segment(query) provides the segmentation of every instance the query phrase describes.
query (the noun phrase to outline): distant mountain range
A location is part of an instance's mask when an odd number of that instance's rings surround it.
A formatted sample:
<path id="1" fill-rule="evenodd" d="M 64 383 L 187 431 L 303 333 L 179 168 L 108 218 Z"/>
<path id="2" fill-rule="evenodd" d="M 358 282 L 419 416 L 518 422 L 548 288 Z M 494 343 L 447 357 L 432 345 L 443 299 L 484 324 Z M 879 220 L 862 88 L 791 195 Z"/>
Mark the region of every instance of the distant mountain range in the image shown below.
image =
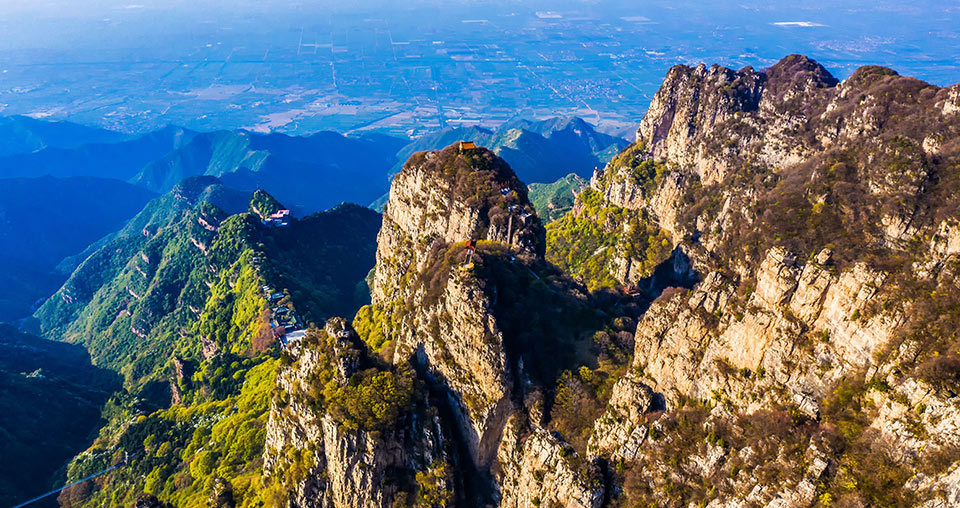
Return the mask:
<path id="1" fill-rule="evenodd" d="M 199 133 L 176 127 L 168 127 L 142 136 L 111 142 L 94 142 L 77 146 L 48 145 L 34 151 L 23 150 L 0 158 L 0 173 L 5 177 L 53 176 L 58 177 L 89 176 L 122 180 L 157 193 L 166 192 L 186 177 L 204 175 L 223 177 L 230 185 L 247 190 L 262 188 L 273 192 L 301 214 L 322 210 L 343 201 L 348 201 L 366 204 L 380 196 L 388 187 L 388 169 L 395 164 L 396 153 L 407 140 L 378 135 L 350 138 L 334 132 L 321 132 L 305 137 L 225 131 Z"/>
<path id="2" fill-rule="evenodd" d="M 88 127 L 68 122 L 50 122 L 23 116 L 0 117 L 0 156 L 34 152 L 46 148 L 76 148 L 87 144 L 100 143 L 115 143 L 127 139 L 127 135 L 98 128 Z"/>
<path id="3" fill-rule="evenodd" d="M 374 133 L 353 137 L 326 131 L 304 136 L 229 131 L 199 132 L 172 126 L 137 136 L 63 122 L 50 122 L 19 116 L 0 118 L 0 248 L 0 283 L 7 290 L 0 292 L 0 323 L 28 315 L 35 303 L 52 293 L 86 257 L 110 240 L 105 235 L 117 230 L 154 196 L 168 192 L 187 177 L 213 176 L 226 187 L 247 195 L 258 188 L 266 191 L 291 208 L 296 216 L 304 216 L 348 201 L 377 208 L 378 200 L 387 194 L 391 178 L 413 152 L 441 147 L 459 140 L 469 140 L 492 149 L 512 165 L 523 182 L 551 182 L 571 172 L 586 177 L 626 145 L 626 140 L 600 133 L 580 118 L 560 118 L 538 121 L 515 121 L 494 130 L 472 127 L 444 129 L 412 141 Z"/>
<path id="4" fill-rule="evenodd" d="M 11 320 L 30 314 L 32 303 L 49 295 L 61 285 L 69 272 L 61 273 L 54 269 L 63 258 L 77 253 L 99 238 L 123 226 L 126 221 L 156 195 L 152 191 L 113 179 L 86 177 L 56 178 L 47 176 L 39 178 L 12 178 L 0 179 L 0 247 L 0 304 L 0 321 Z"/>
<path id="5" fill-rule="evenodd" d="M 197 135 L 188 143 L 145 165 L 130 181 L 157 192 L 166 192 L 185 177 L 204 175 L 220 177 L 226 185 L 250 191 L 262 187 L 302 215 L 325 209 L 344 201 L 367 204 L 385 192 L 389 184 L 387 169 L 395 164 L 396 152 L 406 143 L 402 139 L 378 135 L 366 135 L 355 139 L 331 132 L 320 132 L 306 137 L 293 137 L 282 134 L 259 134 L 244 132 L 219 131 Z"/>
<path id="6" fill-rule="evenodd" d="M 590 124 L 579 118 L 556 118 L 538 121 L 518 120 L 507 123 L 495 130 L 478 127 L 450 127 L 421 137 L 404 147 L 398 154 L 399 161 L 405 161 L 416 151 L 438 149 L 460 140 L 470 140 L 491 150 L 508 162 L 519 178 L 526 183 L 552 182 L 571 172 L 588 179 L 595 168 L 603 166 L 628 144 L 627 140 L 596 131 Z M 399 172 L 402 162 L 394 168 L 394 173 Z"/>
<path id="7" fill-rule="evenodd" d="M 177 127 L 168 127 L 138 137 L 107 141 L 96 141 L 74 145 L 49 145 L 34 151 L 22 151 L 0 158 L 0 173 L 5 177 L 26 177 L 49 176 L 63 177 L 76 176 L 90 176 L 123 180 L 131 180 L 143 166 L 188 143 L 197 133 Z M 69 130 L 77 130 L 72 124 L 65 124 Z"/>

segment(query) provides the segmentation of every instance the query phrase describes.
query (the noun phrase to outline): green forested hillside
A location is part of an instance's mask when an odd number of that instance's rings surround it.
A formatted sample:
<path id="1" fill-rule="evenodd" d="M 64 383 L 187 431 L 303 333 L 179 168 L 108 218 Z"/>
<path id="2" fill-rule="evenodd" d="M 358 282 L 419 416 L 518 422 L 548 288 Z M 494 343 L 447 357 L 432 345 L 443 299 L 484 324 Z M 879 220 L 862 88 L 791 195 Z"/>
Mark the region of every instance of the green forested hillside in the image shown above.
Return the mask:
<path id="1" fill-rule="evenodd" d="M 150 380 L 165 381 L 163 368 L 173 353 L 191 357 L 200 353 L 200 341 L 190 335 L 205 325 L 215 329 L 218 348 L 240 354 L 250 353 L 250 335 L 256 327 L 247 321 L 258 318 L 265 303 L 237 305 L 235 322 L 248 322 L 249 332 L 230 333 L 222 327 L 205 321 L 225 319 L 223 309 L 230 309 L 234 299 L 259 298 L 262 283 L 289 289 L 296 303 L 303 302 L 305 315 L 319 321 L 335 313 L 349 313 L 356 289 L 373 264 L 375 238 L 379 225 L 378 213 L 356 206 L 346 205 L 293 222 L 289 227 L 273 228 L 262 225 L 258 216 L 248 212 L 230 214 L 224 208 L 235 212 L 239 203 L 235 193 L 209 176 L 184 180 L 171 192 L 149 204 L 128 226 L 88 257 L 64 285 L 36 314 L 43 334 L 86 345 L 96 364 L 122 372 L 129 387 L 143 388 Z"/>
<path id="2" fill-rule="evenodd" d="M 618 256 L 630 258 L 638 265 L 641 278 L 650 276 L 658 265 L 668 258 L 673 248 L 673 244 L 668 234 L 650 221 L 642 211 L 621 208 L 603 201 L 603 195 L 591 188 L 587 188 L 578 196 L 583 207 L 576 213 L 570 212 L 547 226 L 547 260 L 571 275 L 583 281 L 591 290 L 603 287 L 616 287 L 620 285 L 615 274 Z"/>
<path id="3" fill-rule="evenodd" d="M 35 315 L 44 335 L 86 346 L 95 365 L 122 374 L 124 388 L 113 395 L 103 413 L 105 421 L 94 444 L 72 462 L 67 475 L 73 480 L 115 464 L 125 451 L 140 453 L 127 468 L 65 492 L 60 498 L 61 504 L 95 506 L 108 496 L 119 504 L 130 504 L 143 491 L 180 506 L 205 506 L 216 478 L 228 481 L 232 489 L 245 490 L 258 482 L 266 416 L 278 348 L 270 323 L 277 304 L 319 324 L 334 314 L 350 315 L 369 298 L 365 278 L 373 264 L 381 216 L 370 209 L 346 204 L 293 221 L 287 226 L 269 226 L 250 210 L 284 206 L 262 190 L 252 195 L 231 190 L 210 176 L 187 179 L 150 204 L 121 231 L 106 239 L 77 269 L 65 285 Z M 284 293 L 280 301 L 268 305 L 266 288 Z"/>
<path id="4" fill-rule="evenodd" d="M 264 277 L 277 287 L 287 289 L 298 309 L 308 321 L 320 322 L 331 316 L 351 318 L 359 307 L 369 302 L 369 292 L 364 278 L 375 263 L 376 237 L 380 227 L 380 215 L 367 208 L 351 204 L 342 204 L 331 210 L 314 214 L 292 223 L 289 228 L 280 228 L 263 237 L 263 247 L 267 260 L 262 271 Z"/>
<path id="5" fill-rule="evenodd" d="M 590 183 L 585 179 L 572 173 L 551 183 L 533 183 L 529 185 L 530 199 L 536 210 L 539 217 L 546 223 L 560 218 L 573 208 L 576 196 Z"/>
<path id="6" fill-rule="evenodd" d="M 207 362 L 188 380 L 196 397 L 193 403 L 177 405 L 148 414 L 125 408 L 114 414 L 114 425 L 104 428 L 93 446 L 75 459 L 69 469 L 70 478 L 79 478 L 115 464 L 126 450 L 140 454 L 129 465 L 115 473 L 64 491 L 58 498 L 62 506 L 100 506 L 105 503 L 116 506 L 131 506 L 137 498 L 156 496 L 176 506 L 207 507 L 214 491 L 226 485 L 253 507 L 266 493 L 260 491 L 260 456 L 263 450 L 266 423 L 277 360 L 266 354 L 254 358 L 220 357 Z"/>

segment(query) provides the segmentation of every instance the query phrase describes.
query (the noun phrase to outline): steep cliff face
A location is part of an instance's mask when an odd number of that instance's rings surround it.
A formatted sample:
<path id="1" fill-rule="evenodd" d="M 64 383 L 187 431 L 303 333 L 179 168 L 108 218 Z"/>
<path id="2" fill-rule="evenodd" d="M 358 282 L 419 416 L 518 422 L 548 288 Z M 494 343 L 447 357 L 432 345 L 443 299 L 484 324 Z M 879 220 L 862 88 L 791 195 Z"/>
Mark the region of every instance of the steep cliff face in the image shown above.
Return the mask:
<path id="1" fill-rule="evenodd" d="M 340 413 L 331 405 L 336 388 L 357 381 L 357 375 L 363 367 L 369 367 L 370 360 L 365 358 L 358 338 L 342 319 L 331 319 L 323 331 L 315 331 L 292 351 L 296 359 L 278 372 L 276 396 L 271 409 L 266 431 L 264 469 L 266 478 L 280 485 L 282 504 L 292 507 L 377 507 L 409 502 L 408 498 L 416 492 L 433 495 L 437 501 L 451 501 L 453 490 L 450 454 L 444 447 L 451 447 L 436 415 L 426 400 L 407 406 L 408 400 L 377 400 L 379 404 L 402 402 L 377 421 L 358 421 L 348 417 L 354 413 Z M 350 401 L 361 405 L 367 401 Z"/>
<path id="2" fill-rule="evenodd" d="M 680 294 L 652 309 L 641 321 L 636 338 L 635 366 L 653 380 L 652 388 L 666 394 L 670 402 L 676 402 L 681 395 L 709 399 L 716 391 L 730 392 L 727 397 L 741 407 L 761 407 L 752 390 L 758 382 L 766 391 L 778 384 L 783 386 L 787 400 L 805 400 L 811 392 L 823 397 L 825 389 L 846 373 L 875 366 L 873 354 L 890 340 L 904 318 L 894 313 L 851 319 L 855 313 L 873 303 L 884 278 L 861 264 L 839 275 L 831 274 L 828 268 L 813 262 L 801 267 L 781 249 L 772 249 L 759 268 L 755 292 L 740 306 L 733 302 L 733 286 L 714 271 L 690 295 Z M 752 381 L 738 371 L 768 373 L 762 381 Z"/>
<path id="3" fill-rule="evenodd" d="M 654 158 L 673 161 L 696 172 L 705 184 L 723 180 L 733 167 L 729 158 L 742 156 L 748 151 L 763 163 L 785 165 L 797 163 L 808 155 L 809 148 L 795 136 L 797 127 L 809 122 L 817 106 L 838 82 L 819 64 L 799 55 L 793 55 L 782 60 L 769 69 L 759 72 L 750 67 L 737 71 L 715 65 L 708 68 L 702 64 L 694 68 L 679 65 L 669 71 L 659 92 L 655 97 L 637 132 L 636 141 L 646 146 Z"/>
<path id="4" fill-rule="evenodd" d="M 484 240 L 508 243 L 524 254 L 542 255 L 544 247 L 543 231 L 528 200 L 526 188 L 503 160 L 484 148 L 462 150 L 455 144 L 438 151 L 422 152 L 413 155 L 393 181 L 378 242 L 377 269 L 374 276 L 373 296 L 379 303 L 407 288 L 398 286 L 400 282 L 421 270 L 435 245 Z"/>
<path id="5" fill-rule="evenodd" d="M 372 303 L 388 310 L 395 363 L 418 354 L 458 397 L 470 446 L 478 461 L 489 461 L 494 448 L 480 443 L 500 441 L 497 437 L 511 409 L 510 395 L 513 383 L 506 359 L 502 334 L 494 317 L 484 281 L 463 268 L 464 242 L 500 242 L 514 247 L 517 256 L 540 256 L 543 251 L 543 231 L 526 196 L 526 188 L 503 161 L 484 148 L 461 150 L 455 144 L 440 151 L 415 154 L 393 181 L 378 242 L 377 267 L 373 276 Z"/>
<path id="6" fill-rule="evenodd" d="M 585 310 L 588 295 L 544 262 L 544 232 L 528 200 L 525 188 L 505 163 L 484 148 L 461 150 L 455 145 L 439 151 L 415 154 L 394 180 L 381 229 L 372 295 L 377 333 L 384 335 L 375 348 L 395 365 L 410 361 L 422 368 L 425 382 L 445 396 L 458 441 L 486 483 L 475 488 L 476 504 L 499 501 L 509 506 L 528 505 L 539 493 L 518 482 L 518 474 L 531 482 L 536 471 L 563 469 L 559 458 L 576 453 L 546 431 L 538 411 L 528 407 L 535 387 L 551 386 L 559 364 L 574 363 L 590 322 L 566 326 Z M 588 478 L 598 472 L 587 462 L 582 469 L 570 468 L 552 481 L 579 494 L 573 497 L 561 496 L 550 487 L 544 487 L 557 501 L 567 506 L 597 506 L 602 498 L 602 486 Z M 566 349 L 549 355 L 553 346 Z M 536 438 L 519 431 L 527 428 Z M 476 246 L 468 251 L 466 241 Z"/>
<path id="7" fill-rule="evenodd" d="M 689 256 L 702 279 L 693 290 L 669 289 L 651 306 L 637 325 L 632 368 L 614 387 L 606 412 L 595 424 L 589 452 L 621 465 L 626 498 L 659 500 L 673 506 L 699 501 L 715 507 L 759 503 L 771 506 L 850 505 L 945 505 L 954 490 L 948 479 L 958 459 L 956 397 L 953 324 L 958 307 L 956 224 L 960 117 L 953 111 L 956 89 L 941 89 L 875 66 L 861 69 L 841 84 L 811 60 L 792 55 L 766 71 L 676 67 L 669 72 L 637 134 L 637 142 L 595 175 L 590 185 L 610 205 L 644 212 Z M 788 435 L 776 445 L 746 440 L 760 420 Z M 698 470 L 703 478 L 724 477 L 711 488 L 662 465 L 667 456 L 682 469 Z M 786 480 L 778 484 L 765 482 L 759 455 Z M 746 453 L 731 441 L 750 446 Z"/>
<path id="8" fill-rule="evenodd" d="M 601 506 L 604 497 L 603 480 L 599 469 L 572 450 L 568 444 L 541 427 L 525 428 L 522 417 L 513 416 L 508 423 L 498 457 L 503 469 L 500 476 L 502 497 L 499 505 L 504 507 L 551 506 L 562 506 L 568 508 L 589 508 Z"/>
<path id="9" fill-rule="evenodd" d="M 594 176 L 592 184 L 611 203 L 628 209 L 642 209 L 657 218 L 658 225 L 676 236 L 703 235 L 702 243 L 712 249 L 719 235 L 764 220 L 752 212 L 776 184 L 797 184 L 803 177 L 814 180 L 807 183 L 810 203 L 839 204 L 832 191 L 854 186 L 858 192 L 847 199 L 850 206 L 871 207 L 862 213 L 872 218 L 869 234 L 882 234 L 885 241 L 901 245 L 919 232 L 914 223 L 936 219 L 935 228 L 954 211 L 949 207 L 934 207 L 942 213 L 929 218 L 930 208 L 921 205 L 943 186 L 944 171 L 957 151 L 955 136 L 958 118 L 953 106 L 957 88 L 942 89 L 879 67 L 862 67 L 841 84 L 815 62 L 796 54 L 763 71 L 679 66 L 671 69 L 637 132 L 636 143 Z M 654 189 L 630 182 L 630 167 L 645 159 L 670 166 Z M 712 195 L 690 191 L 694 188 L 711 189 Z"/>
<path id="10" fill-rule="evenodd" d="M 518 232 L 496 210 L 529 208 L 506 169 L 453 148 L 413 157 L 395 182 L 381 232 L 373 290 L 377 338 L 363 337 L 395 365 L 410 359 L 424 368 L 425 379 L 449 395 L 456 430 L 476 468 L 492 471 L 494 498 L 507 507 L 556 503 L 568 506 L 628 505 L 634 503 L 799 506 L 833 503 L 902 504 L 939 499 L 958 455 L 952 413 L 953 341 L 934 314 L 957 310 L 956 174 L 950 161 L 958 149 L 951 137 L 958 130 L 951 93 L 881 69 L 867 67 L 840 84 L 815 62 L 795 55 L 764 71 L 676 67 L 670 72 L 631 146 L 598 171 L 569 214 L 548 226 L 546 258 L 603 295 L 606 288 L 628 287 L 639 309 L 663 292 L 638 321 L 632 337 L 598 323 L 581 327 L 593 341 L 573 338 L 568 347 L 581 352 L 546 368 L 542 363 L 543 341 L 516 338 L 540 323 L 515 324 L 516 306 L 532 313 L 541 299 L 527 296 L 541 278 L 553 277 L 554 290 L 588 302 L 593 312 L 615 314 L 544 264 L 539 223 L 523 221 Z M 630 360 L 595 348 L 614 337 L 633 350 Z M 463 242 L 481 239 L 468 264 Z M 900 122 L 880 121 L 894 113 Z"/>

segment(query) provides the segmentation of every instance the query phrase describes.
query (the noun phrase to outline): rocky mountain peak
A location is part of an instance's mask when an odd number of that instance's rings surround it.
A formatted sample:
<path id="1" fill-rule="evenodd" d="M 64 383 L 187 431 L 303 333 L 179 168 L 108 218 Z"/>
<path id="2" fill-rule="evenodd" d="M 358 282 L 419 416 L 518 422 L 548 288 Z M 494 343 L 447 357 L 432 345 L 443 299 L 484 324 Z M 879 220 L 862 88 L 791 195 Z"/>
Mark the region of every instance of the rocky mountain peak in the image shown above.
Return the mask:
<path id="1" fill-rule="evenodd" d="M 513 478 L 534 485 L 540 469 L 549 470 L 548 479 L 572 495 L 561 503 L 568 506 L 596 506 L 602 499 L 602 489 L 596 484 L 593 465 L 582 463 L 582 470 L 574 468 L 570 446 L 547 431 L 543 392 L 552 390 L 561 371 L 578 365 L 594 330 L 597 315 L 587 291 L 544 261 L 544 231 L 522 185 L 505 162 L 485 148 L 462 148 L 459 143 L 438 151 L 415 153 L 394 180 L 380 231 L 371 307 L 360 312 L 364 322 L 355 325 L 375 351 L 395 365 L 413 363 L 433 392 L 439 395 L 462 451 L 462 463 L 477 469 L 475 492 L 500 498 L 503 506 L 528 505 L 535 499 L 556 500 L 563 498 L 555 488 L 518 488 Z M 531 431 L 537 439 L 526 439 Z"/>
<path id="2" fill-rule="evenodd" d="M 753 157 L 764 163 L 774 164 L 799 160 L 804 147 L 798 147 L 793 135 L 798 127 L 805 125 L 812 116 L 811 110 L 824 103 L 824 91 L 835 88 L 839 81 L 818 63 L 802 55 L 789 55 L 768 69 L 759 72 L 751 67 L 735 70 L 717 65 L 692 67 L 681 65 L 671 68 L 637 131 L 636 142 L 644 145 L 654 158 L 696 168 L 698 175 L 706 183 L 724 179 L 735 164 L 734 159 Z"/>
<path id="3" fill-rule="evenodd" d="M 703 276 L 692 290 L 668 290 L 647 309 L 637 325 L 631 371 L 614 386 L 606 415 L 597 420 L 590 452 L 635 465 L 639 480 L 628 497 L 658 501 L 672 496 L 676 478 L 662 462 L 677 459 L 682 439 L 670 422 L 673 414 L 688 422 L 699 410 L 705 434 L 727 424 L 740 431 L 786 408 L 817 432 L 795 440 L 796 451 L 811 468 L 793 470 L 790 484 L 764 485 L 739 465 L 763 446 L 754 440 L 746 457 L 707 434 L 709 446 L 690 451 L 686 464 L 706 477 L 736 462 L 732 488 L 709 505 L 732 506 L 742 502 L 771 506 L 811 506 L 843 496 L 852 505 L 946 506 L 958 499 L 955 477 L 959 455 L 955 443 L 958 418 L 944 415 L 956 402 L 956 390 L 942 391 L 942 371 L 959 380 L 950 348 L 955 348 L 955 335 L 931 328 L 931 308 L 938 308 L 935 320 L 948 319 L 960 300 L 956 285 L 958 185 L 955 168 L 960 152 L 956 88 L 940 88 L 882 67 L 862 67 L 841 83 L 814 60 L 792 54 L 765 71 L 679 66 L 671 70 L 641 124 L 636 142 L 597 173 L 573 210 L 614 206 L 642 213 L 667 232 Z M 657 397 L 663 397 L 667 414 L 649 426 Z M 836 433 L 835 428 L 853 424 L 857 431 Z M 766 458 L 757 462 L 767 467 L 777 462 Z M 780 461 L 783 472 L 794 467 Z"/>
<path id="4" fill-rule="evenodd" d="M 861 87 L 866 87 L 871 85 L 883 77 L 900 77 L 900 74 L 894 70 L 883 66 L 873 65 L 870 65 L 857 68 L 844 82 L 847 85 Z"/>
<path id="5" fill-rule="evenodd" d="M 375 303 L 391 299 L 397 284 L 407 273 L 420 271 L 430 255 L 457 243 L 487 241 L 508 244 L 518 254 L 542 258 L 545 248 L 544 231 L 528 198 L 526 186 L 519 180 L 506 162 L 489 150 L 481 147 L 461 149 L 459 142 L 440 150 L 415 153 L 393 181 L 378 241 L 377 269 L 374 276 L 373 295 Z"/>
<path id="6" fill-rule="evenodd" d="M 478 446 L 490 422 L 508 406 L 511 383 L 500 329 L 491 315 L 494 302 L 488 293 L 488 281 L 472 269 L 488 249 L 526 259 L 543 259 L 544 231 L 527 196 L 527 190 L 503 160 L 485 148 L 456 143 L 441 150 L 415 153 L 394 179 L 378 239 L 377 263 L 373 280 L 372 303 L 389 315 L 385 327 L 395 349 L 393 360 L 398 363 L 416 354 L 420 362 L 430 365 L 461 397 L 465 431 L 473 436 L 469 441 L 475 458 L 479 455 Z"/>
<path id="7" fill-rule="evenodd" d="M 763 72 L 767 82 L 767 89 L 775 94 L 781 88 L 800 88 L 810 85 L 820 88 L 827 88 L 836 86 L 839 82 L 827 69 L 817 62 L 803 55 L 795 54 L 785 57 Z"/>

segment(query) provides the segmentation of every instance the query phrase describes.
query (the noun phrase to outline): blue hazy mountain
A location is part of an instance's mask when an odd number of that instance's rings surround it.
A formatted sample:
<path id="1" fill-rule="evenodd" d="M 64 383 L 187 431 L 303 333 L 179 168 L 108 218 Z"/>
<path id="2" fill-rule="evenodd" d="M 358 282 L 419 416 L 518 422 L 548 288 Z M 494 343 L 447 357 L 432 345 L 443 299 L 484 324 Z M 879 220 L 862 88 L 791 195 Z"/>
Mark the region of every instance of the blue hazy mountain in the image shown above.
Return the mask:
<path id="1" fill-rule="evenodd" d="M 144 236 L 144 231 L 152 231 L 167 226 L 177 219 L 183 210 L 197 203 L 208 203 L 230 214 L 241 213 L 247 209 L 251 193 L 224 186 L 217 178 L 210 176 L 188 177 L 175 185 L 172 191 L 157 197 L 146 203 L 144 207 L 131 213 L 131 218 L 120 228 L 98 239 L 76 254 L 66 257 L 57 265 L 57 272 L 68 275 L 75 271 L 77 267 L 104 246 L 115 242 L 119 239 L 130 239 Z"/>
<path id="2" fill-rule="evenodd" d="M 365 204 L 382 195 L 389 187 L 388 172 L 396 164 L 397 152 L 407 141 L 403 139 L 380 135 L 368 135 L 354 138 L 331 132 L 321 132 L 306 136 L 290 136 L 282 134 L 259 134 L 242 131 L 218 131 L 198 135 L 185 145 L 144 166 L 131 182 L 156 192 L 166 192 L 184 178 L 201 175 L 216 176 L 230 187 L 247 190 L 264 189 L 301 214 L 325 209 L 344 201 Z"/>
<path id="3" fill-rule="evenodd" d="M 552 182 L 570 173 L 589 178 L 595 168 L 603 165 L 628 144 L 627 140 L 599 132 L 590 124 L 579 118 L 555 118 L 537 121 L 529 120 L 513 120 L 494 130 L 474 126 L 466 127 L 450 127 L 422 136 L 402 149 L 398 154 L 400 160 L 406 160 L 413 152 L 441 148 L 459 140 L 470 140 L 493 151 L 509 163 L 521 180 L 527 183 L 540 182 Z M 399 171 L 399 166 L 393 169 Z"/>
<path id="4" fill-rule="evenodd" d="M 118 180 L 88 177 L 56 178 L 52 177 L 0 179 L 0 293 L 0 321 L 7 321 L 29 315 L 34 302 L 47 296 L 57 289 L 70 273 L 60 273 L 55 268 L 63 258 L 80 252 L 97 239 L 119 228 L 155 196 L 153 192 Z"/>
<path id="5" fill-rule="evenodd" d="M 69 122 L 53 122 L 36 119 L 24 116 L 16 116 L 0 117 L 0 156 L 33 152 L 47 148 L 73 148 L 92 143 L 114 143 L 126 139 L 127 135 L 103 129 L 84 126 Z"/>
<path id="6" fill-rule="evenodd" d="M 85 143 L 66 144 L 65 140 L 78 131 L 79 126 L 65 123 L 52 123 L 44 128 L 36 129 L 47 133 L 49 138 L 64 141 L 58 145 L 49 145 L 37 151 L 29 152 L 21 149 L 16 153 L 0 158 L 0 174 L 4 177 L 31 177 L 48 175 L 61 177 L 74 176 L 90 176 L 126 180 L 132 178 L 145 165 L 188 143 L 197 133 L 181 128 L 171 126 L 133 138 L 123 138 L 116 140 L 101 139 L 97 138 Z M 79 141 L 89 138 L 80 136 Z M 15 149 L 11 141 L 11 150 Z"/>

